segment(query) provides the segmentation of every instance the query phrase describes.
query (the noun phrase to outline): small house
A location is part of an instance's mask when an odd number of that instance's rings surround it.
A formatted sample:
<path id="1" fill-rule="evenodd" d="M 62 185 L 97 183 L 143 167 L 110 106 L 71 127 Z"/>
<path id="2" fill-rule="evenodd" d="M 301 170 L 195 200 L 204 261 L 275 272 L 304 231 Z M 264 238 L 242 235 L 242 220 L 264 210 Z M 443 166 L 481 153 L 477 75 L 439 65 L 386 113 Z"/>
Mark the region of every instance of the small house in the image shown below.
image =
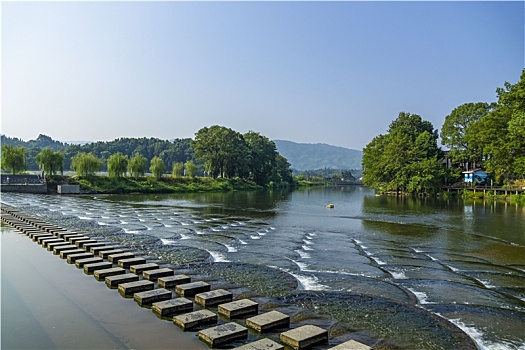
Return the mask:
<path id="1" fill-rule="evenodd" d="M 485 184 L 487 180 L 488 174 L 484 171 L 481 169 L 470 169 L 472 170 L 462 172 L 464 181 L 464 183 L 469 184 Z"/>

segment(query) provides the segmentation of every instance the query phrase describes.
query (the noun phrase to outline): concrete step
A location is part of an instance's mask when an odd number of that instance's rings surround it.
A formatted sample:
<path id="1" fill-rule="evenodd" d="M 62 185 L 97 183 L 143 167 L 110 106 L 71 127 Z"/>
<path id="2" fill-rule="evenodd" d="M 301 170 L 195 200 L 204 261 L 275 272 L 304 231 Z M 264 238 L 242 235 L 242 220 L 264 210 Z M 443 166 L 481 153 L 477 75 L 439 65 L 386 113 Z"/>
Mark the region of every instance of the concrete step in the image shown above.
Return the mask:
<path id="1" fill-rule="evenodd" d="M 166 288 L 175 288 L 177 285 L 189 283 L 191 282 L 191 278 L 189 276 L 185 275 L 176 275 L 172 276 L 160 277 L 157 282 L 159 286 L 159 287 Z"/>
<path id="2" fill-rule="evenodd" d="M 109 250 L 101 251 L 97 254 L 104 259 L 107 259 L 109 255 L 116 254 L 118 254 L 126 252 L 121 249 L 112 249 L 114 250 Z"/>
<path id="3" fill-rule="evenodd" d="M 103 259 L 99 257 L 95 257 L 93 256 L 92 258 L 88 258 L 76 260 L 75 262 L 75 266 L 78 268 L 82 268 L 87 264 L 91 264 L 96 263 L 103 262 Z"/>
<path id="4" fill-rule="evenodd" d="M 66 241 L 62 241 L 64 242 L 54 242 L 48 243 L 47 242 L 46 247 L 48 251 L 53 251 L 55 247 L 62 246 L 70 245 L 70 243 Z"/>
<path id="5" fill-rule="evenodd" d="M 58 233 L 57 232 L 57 236 L 60 238 L 62 238 L 74 235 L 79 235 L 79 233 L 71 231 L 63 231 Z"/>
<path id="6" fill-rule="evenodd" d="M 85 235 L 77 233 L 68 232 L 66 233 L 61 234 L 63 235 L 58 234 L 59 238 L 62 238 L 68 241 L 72 238 L 86 237 Z"/>
<path id="7" fill-rule="evenodd" d="M 246 319 L 246 325 L 250 328 L 262 333 L 268 331 L 280 328 L 289 328 L 290 324 L 290 316 L 280 312 L 276 311 L 271 311 L 255 316 Z"/>
<path id="8" fill-rule="evenodd" d="M 139 303 L 140 306 L 147 305 L 151 305 L 152 303 L 172 299 L 172 292 L 163 288 L 159 288 L 161 289 L 156 289 L 148 291 L 140 292 L 134 294 L 134 300 Z"/>
<path id="9" fill-rule="evenodd" d="M 87 252 L 90 252 L 91 248 L 96 247 L 100 247 L 108 245 L 107 243 L 103 242 L 96 241 L 93 243 L 87 243 L 82 246 Z"/>
<path id="10" fill-rule="evenodd" d="M 128 268 L 133 265 L 146 263 L 146 259 L 138 257 L 132 257 L 134 258 L 130 258 L 120 259 L 118 262 L 118 266 L 124 268 Z"/>
<path id="11" fill-rule="evenodd" d="M 234 341 L 234 340 L 247 339 L 248 333 L 248 329 L 234 322 L 231 322 L 200 331 L 198 332 L 199 339 L 203 341 L 211 347 L 216 347 L 220 345 Z"/>
<path id="12" fill-rule="evenodd" d="M 83 267 L 85 273 L 92 273 L 96 270 L 107 269 L 112 267 L 112 263 L 101 261 L 103 262 L 85 264 Z"/>
<path id="13" fill-rule="evenodd" d="M 128 295 L 132 295 L 136 293 L 151 290 L 155 289 L 154 288 L 154 282 L 149 281 L 145 280 L 140 281 L 123 283 L 118 285 L 118 290 L 120 294 L 125 296 Z"/>
<path id="14" fill-rule="evenodd" d="M 94 257 L 91 253 L 81 252 L 83 253 L 69 255 L 67 258 L 67 262 L 70 264 L 74 264 L 77 260 L 86 259 Z"/>
<path id="15" fill-rule="evenodd" d="M 77 237 L 68 237 L 67 239 L 71 244 L 76 245 L 76 242 L 81 241 L 85 241 L 90 239 L 90 237 L 84 236 L 79 236 Z"/>
<path id="16" fill-rule="evenodd" d="M 257 341 L 238 347 L 234 348 L 234 350 L 284 350 L 284 346 L 272 340 L 267 338 L 264 338 Z"/>
<path id="17" fill-rule="evenodd" d="M 350 340 L 346 342 L 345 342 L 334 347 L 329 348 L 328 350 L 372 350 L 372 348 L 366 345 L 361 343 L 354 340 Z"/>
<path id="18" fill-rule="evenodd" d="M 114 250 L 120 247 L 113 245 L 105 245 L 103 246 L 98 246 L 92 247 L 90 248 L 90 252 L 96 255 L 99 255 L 100 251 L 105 251 Z"/>
<path id="19" fill-rule="evenodd" d="M 32 240 L 36 242 L 37 242 L 39 237 L 48 238 L 56 238 L 56 237 L 48 233 L 43 233 L 39 232 L 37 233 L 33 233 L 29 235 Z"/>
<path id="20" fill-rule="evenodd" d="M 258 303 L 248 299 L 243 299 L 235 301 L 228 303 L 222 304 L 218 306 L 218 313 L 228 318 L 237 318 L 249 315 L 258 314 Z"/>
<path id="21" fill-rule="evenodd" d="M 281 333 L 280 336 L 280 340 L 282 343 L 290 346 L 297 350 L 304 349 L 311 346 L 321 344 L 328 344 L 328 332 L 322 328 L 312 325 L 306 325 Z"/>
<path id="22" fill-rule="evenodd" d="M 60 254 L 60 252 L 67 250 L 77 249 L 78 248 L 74 245 L 70 244 L 68 245 L 61 245 L 53 247 L 53 254 L 58 255 Z"/>
<path id="23" fill-rule="evenodd" d="M 203 325 L 212 324 L 216 324 L 218 317 L 214 312 L 205 309 L 201 310 L 192 312 L 186 314 L 178 315 L 173 317 L 173 323 L 178 326 L 184 331 L 192 329 L 199 327 Z"/>
<path id="24" fill-rule="evenodd" d="M 163 301 L 152 303 L 152 311 L 158 315 L 162 317 L 172 316 L 179 313 L 191 311 L 193 310 L 193 302 L 186 298 L 181 297 Z"/>
<path id="25" fill-rule="evenodd" d="M 118 267 L 114 267 L 114 268 L 101 269 L 97 270 L 94 271 L 94 276 L 98 281 L 105 280 L 106 277 L 117 275 L 125 274 L 126 270 Z"/>
<path id="26" fill-rule="evenodd" d="M 118 263 L 118 261 L 122 259 L 133 258 L 134 256 L 134 254 L 129 252 L 123 252 L 125 253 L 121 253 L 108 255 L 108 261 L 114 263 Z"/>
<path id="27" fill-rule="evenodd" d="M 89 239 L 85 240 L 80 240 L 75 242 L 75 246 L 76 245 L 81 248 L 84 248 L 85 244 L 93 243 L 97 243 L 97 241 L 92 239 Z"/>
<path id="28" fill-rule="evenodd" d="M 157 269 L 159 269 L 159 265 L 154 263 L 147 263 L 145 264 L 131 265 L 130 268 L 130 272 L 138 274 L 142 274 L 145 271 Z"/>
<path id="29" fill-rule="evenodd" d="M 120 284 L 131 282 L 134 282 L 139 280 L 139 276 L 135 274 L 122 274 L 110 276 L 106 277 L 105 280 L 106 285 L 111 288 L 116 288 Z"/>
<path id="30" fill-rule="evenodd" d="M 223 289 L 215 290 L 196 294 L 194 299 L 196 303 L 205 307 L 215 306 L 222 303 L 231 302 L 233 299 L 233 294 L 230 292 Z"/>
<path id="31" fill-rule="evenodd" d="M 68 259 L 66 258 L 70 255 L 84 253 L 86 252 L 82 249 L 78 248 L 76 249 L 74 249 L 62 251 L 60 253 L 60 257 L 63 259 Z"/>
<path id="32" fill-rule="evenodd" d="M 143 274 L 143 278 L 152 281 L 156 281 L 160 277 L 173 276 L 174 274 L 174 270 L 167 268 L 160 268 L 162 269 L 149 270 L 143 271 L 142 276 Z"/>
<path id="33" fill-rule="evenodd" d="M 49 236 L 41 236 L 37 237 L 37 243 L 42 245 L 43 247 L 47 247 L 47 244 L 52 243 L 61 242 L 65 242 L 64 240 L 51 235 Z"/>
<path id="34" fill-rule="evenodd" d="M 176 294 L 181 296 L 188 297 L 192 297 L 199 293 L 206 292 L 211 290 L 211 286 L 207 283 L 202 281 L 197 281 L 190 283 L 177 285 L 175 289 Z"/>

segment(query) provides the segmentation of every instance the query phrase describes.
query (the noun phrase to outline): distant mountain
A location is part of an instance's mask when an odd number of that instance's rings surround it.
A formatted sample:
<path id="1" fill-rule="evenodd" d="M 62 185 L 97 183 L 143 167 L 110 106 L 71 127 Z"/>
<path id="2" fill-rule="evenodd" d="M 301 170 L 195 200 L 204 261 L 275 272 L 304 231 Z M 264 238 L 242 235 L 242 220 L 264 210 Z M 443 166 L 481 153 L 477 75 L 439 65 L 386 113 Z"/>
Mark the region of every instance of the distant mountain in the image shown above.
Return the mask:
<path id="1" fill-rule="evenodd" d="M 323 144 L 314 144 L 298 143 L 282 140 L 274 140 L 279 153 L 285 157 L 290 163 L 292 168 L 301 171 L 327 168 L 338 169 L 361 169 L 362 151 Z"/>

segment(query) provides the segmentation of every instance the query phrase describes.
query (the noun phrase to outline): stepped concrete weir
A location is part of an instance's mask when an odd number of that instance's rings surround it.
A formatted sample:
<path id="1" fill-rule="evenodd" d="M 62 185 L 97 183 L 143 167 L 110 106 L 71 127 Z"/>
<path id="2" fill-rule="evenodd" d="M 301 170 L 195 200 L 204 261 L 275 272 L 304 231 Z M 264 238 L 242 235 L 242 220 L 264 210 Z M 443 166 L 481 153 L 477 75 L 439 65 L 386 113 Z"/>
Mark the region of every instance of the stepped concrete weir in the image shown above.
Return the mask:
<path id="1" fill-rule="evenodd" d="M 196 303 L 205 307 L 215 306 L 216 305 L 227 302 L 231 302 L 233 299 L 233 294 L 230 292 L 223 289 L 215 290 L 196 294 L 194 299 Z"/>
<path id="2" fill-rule="evenodd" d="M 140 306 L 149 305 L 155 302 L 163 301 L 168 300 L 172 298 L 172 292 L 163 288 L 159 288 L 161 289 L 156 289 L 148 291 L 140 292 L 134 294 L 134 300 L 139 303 Z"/>
<path id="3" fill-rule="evenodd" d="M 122 283 L 118 285 L 118 290 L 121 295 L 126 296 L 131 296 L 135 294 L 135 293 L 152 290 L 154 289 L 154 283 L 150 281 L 145 280 L 141 280 L 139 281 L 123 283 Z"/>
<path id="4" fill-rule="evenodd" d="M 172 316 L 184 312 L 188 312 L 193 310 L 193 302 L 186 298 L 182 297 L 153 303 L 152 306 L 152 311 L 159 316 L 164 317 Z"/>
<path id="5" fill-rule="evenodd" d="M 217 315 L 213 312 L 206 309 L 201 310 L 179 315 L 173 317 L 173 323 L 178 326 L 184 331 L 190 330 L 205 325 L 212 324 L 216 324 L 218 319 Z"/>
<path id="6" fill-rule="evenodd" d="M 290 324 L 290 316 L 280 312 L 276 311 L 272 311 L 255 316 L 246 319 L 246 326 L 261 333 L 276 329 L 283 328 L 289 328 Z"/>
<path id="7" fill-rule="evenodd" d="M 272 340 L 267 338 L 264 338 L 257 341 L 238 347 L 235 348 L 235 350 L 284 350 L 284 346 Z"/>
<path id="8" fill-rule="evenodd" d="M 258 314 L 258 303 L 248 299 L 243 299 L 235 301 L 219 305 L 218 308 L 218 313 L 228 318 L 238 318 L 249 315 Z"/>
<path id="9" fill-rule="evenodd" d="M 328 344 L 328 332 L 322 328 L 312 325 L 306 325 L 281 333 L 280 336 L 280 341 L 285 344 L 288 345 L 297 350 L 305 349 L 314 345 L 323 344 Z"/>
<path id="10" fill-rule="evenodd" d="M 176 275 L 172 276 L 160 277 L 157 281 L 159 287 L 164 288 L 175 288 L 177 285 L 189 283 L 191 282 L 191 278 L 189 276 L 185 275 Z"/>
<path id="11" fill-rule="evenodd" d="M 199 339 L 203 341 L 213 348 L 223 344 L 231 342 L 235 340 L 243 339 L 247 339 L 248 333 L 248 329 L 234 322 L 223 324 L 215 327 L 199 331 L 198 335 Z"/>

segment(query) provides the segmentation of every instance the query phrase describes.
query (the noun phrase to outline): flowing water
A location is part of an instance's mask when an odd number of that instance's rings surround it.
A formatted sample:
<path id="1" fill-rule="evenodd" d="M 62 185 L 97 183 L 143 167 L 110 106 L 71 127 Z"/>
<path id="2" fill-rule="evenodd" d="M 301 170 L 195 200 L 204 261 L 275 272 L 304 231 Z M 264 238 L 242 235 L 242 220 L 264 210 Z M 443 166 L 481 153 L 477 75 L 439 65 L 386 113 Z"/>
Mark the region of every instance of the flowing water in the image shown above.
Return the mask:
<path id="1" fill-rule="evenodd" d="M 471 201 L 379 196 L 364 187 L 317 188 L 290 192 L 284 191 L 154 195 L 104 195 L 68 197 L 2 193 L 2 201 L 55 223 L 137 248 L 152 257 L 205 274 L 217 276 L 274 299 L 277 304 L 300 308 L 331 319 L 331 336 L 346 335 L 388 348 L 449 349 L 461 344 L 465 332 L 479 349 L 525 349 L 525 208 L 500 202 Z M 305 311 L 295 314 L 295 322 L 314 317 Z M 334 203 L 334 209 L 325 208 L 328 203 Z"/>

